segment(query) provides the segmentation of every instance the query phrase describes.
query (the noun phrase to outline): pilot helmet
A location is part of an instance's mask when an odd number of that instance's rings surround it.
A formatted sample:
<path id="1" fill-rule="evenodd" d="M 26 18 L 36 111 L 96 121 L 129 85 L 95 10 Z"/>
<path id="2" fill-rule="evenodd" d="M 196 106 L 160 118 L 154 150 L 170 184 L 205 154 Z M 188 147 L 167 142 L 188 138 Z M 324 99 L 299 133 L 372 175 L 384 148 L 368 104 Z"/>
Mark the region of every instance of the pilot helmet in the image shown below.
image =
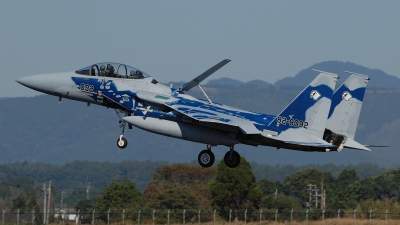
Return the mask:
<path id="1" fill-rule="evenodd" d="M 104 71 L 105 70 L 105 66 L 103 65 L 101 65 L 100 68 L 101 71 Z"/>

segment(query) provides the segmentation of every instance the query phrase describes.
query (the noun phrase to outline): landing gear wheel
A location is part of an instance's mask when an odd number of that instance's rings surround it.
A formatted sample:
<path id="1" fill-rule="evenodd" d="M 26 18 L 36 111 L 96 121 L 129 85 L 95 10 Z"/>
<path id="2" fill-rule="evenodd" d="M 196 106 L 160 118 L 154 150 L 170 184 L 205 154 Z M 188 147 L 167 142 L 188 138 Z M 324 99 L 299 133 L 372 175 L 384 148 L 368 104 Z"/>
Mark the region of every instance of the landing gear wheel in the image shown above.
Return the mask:
<path id="1" fill-rule="evenodd" d="M 117 146 L 121 149 L 123 149 L 127 146 L 128 142 L 126 138 L 122 137 L 118 139 L 117 142 Z"/>
<path id="2" fill-rule="evenodd" d="M 224 157 L 224 161 L 227 167 L 233 168 L 237 167 L 240 163 L 240 157 L 239 153 L 233 150 L 231 150 L 227 152 Z"/>
<path id="3" fill-rule="evenodd" d="M 201 151 L 198 156 L 198 160 L 199 164 L 203 167 L 210 167 L 214 164 L 215 158 L 215 157 L 212 151 L 207 149 L 202 151 Z"/>

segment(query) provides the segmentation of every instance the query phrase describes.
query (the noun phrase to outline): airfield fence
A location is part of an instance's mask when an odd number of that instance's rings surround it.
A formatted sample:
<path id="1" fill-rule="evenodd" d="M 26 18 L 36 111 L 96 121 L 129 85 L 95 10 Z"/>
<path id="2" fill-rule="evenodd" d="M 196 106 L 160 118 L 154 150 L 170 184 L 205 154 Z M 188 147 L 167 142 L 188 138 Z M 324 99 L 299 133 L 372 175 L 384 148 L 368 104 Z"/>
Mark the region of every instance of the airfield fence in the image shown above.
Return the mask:
<path id="1" fill-rule="evenodd" d="M 76 224 L 109 224 L 120 225 L 163 224 L 167 225 L 172 224 L 197 224 L 206 223 L 211 225 L 214 224 L 226 223 L 233 224 L 239 222 L 243 224 L 249 223 L 263 225 L 273 222 L 278 223 L 303 223 L 307 224 L 314 221 L 321 221 L 323 225 L 325 220 L 340 219 L 354 220 L 354 222 L 361 220 L 364 221 L 369 220 L 369 224 L 375 224 L 379 220 L 388 223 L 388 221 L 398 221 L 394 224 L 400 224 L 400 212 L 389 212 L 389 210 L 381 211 L 370 210 L 366 212 L 361 212 L 356 210 L 323 210 L 319 211 L 315 210 L 273 210 L 269 209 L 253 210 L 248 210 L 210 211 L 178 209 L 168 210 L 139 210 L 135 211 L 115 210 L 110 209 L 106 212 L 97 212 L 94 210 L 91 212 L 74 212 L 48 213 L 48 224 L 55 224 L 71 225 Z M 33 212 L 27 213 L 13 212 L 13 213 L 3 210 L 1 225 L 43 224 L 47 222 L 43 220 L 46 214 Z M 341 224 L 339 222 L 334 224 Z"/>

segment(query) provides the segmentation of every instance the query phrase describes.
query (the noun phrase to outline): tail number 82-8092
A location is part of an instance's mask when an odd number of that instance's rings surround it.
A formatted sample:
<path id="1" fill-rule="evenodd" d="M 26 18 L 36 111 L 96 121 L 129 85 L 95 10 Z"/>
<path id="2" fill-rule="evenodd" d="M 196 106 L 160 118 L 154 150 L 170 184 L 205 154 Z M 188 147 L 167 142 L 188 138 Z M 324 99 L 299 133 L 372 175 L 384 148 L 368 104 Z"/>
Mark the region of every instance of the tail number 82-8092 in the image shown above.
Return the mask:
<path id="1" fill-rule="evenodd" d="M 301 120 L 295 119 L 293 119 L 291 115 L 289 119 L 285 117 L 279 116 L 278 115 L 277 121 L 277 125 L 281 124 L 284 125 L 288 124 L 289 126 L 298 127 L 302 127 L 306 129 L 307 129 L 308 124 L 309 123 Z"/>

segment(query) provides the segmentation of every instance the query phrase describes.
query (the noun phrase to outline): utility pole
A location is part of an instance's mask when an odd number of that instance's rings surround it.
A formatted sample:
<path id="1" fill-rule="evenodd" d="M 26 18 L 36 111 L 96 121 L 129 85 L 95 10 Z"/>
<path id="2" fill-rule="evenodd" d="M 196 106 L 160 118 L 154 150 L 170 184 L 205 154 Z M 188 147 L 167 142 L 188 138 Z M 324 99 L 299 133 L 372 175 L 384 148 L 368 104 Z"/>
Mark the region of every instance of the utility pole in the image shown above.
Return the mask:
<path id="1" fill-rule="evenodd" d="M 315 207 L 317 210 L 318 206 L 318 202 L 319 202 L 318 198 L 320 195 L 318 193 L 319 189 L 315 189 L 315 196 L 314 194 L 315 198 Z"/>
<path id="2" fill-rule="evenodd" d="M 324 185 L 324 181 L 322 177 L 321 182 L 321 192 L 320 196 L 321 198 L 321 202 L 320 209 L 323 210 L 325 209 L 325 199 L 324 192 L 325 194 Z"/>
<path id="3" fill-rule="evenodd" d="M 307 204 L 308 208 L 311 208 L 313 200 L 312 201 L 312 196 L 313 196 L 312 192 L 315 192 L 315 195 L 317 195 L 318 189 L 316 189 L 316 185 L 310 183 L 310 184 L 307 185 L 309 192 L 309 202 Z M 319 199 L 316 199 L 316 205 L 318 200 Z"/>
<path id="4" fill-rule="evenodd" d="M 48 211 L 47 215 L 46 224 L 49 224 L 49 217 L 50 211 L 51 205 L 50 207 L 51 199 L 51 181 L 49 181 L 49 190 L 48 188 L 49 195 L 48 200 L 48 204 L 47 208 L 48 206 Z"/>
<path id="5" fill-rule="evenodd" d="M 309 202 L 308 206 L 310 207 L 311 206 L 312 196 L 312 186 L 313 186 L 310 182 L 310 184 L 306 186 L 310 188 L 308 189 L 309 191 L 309 201 L 308 204 Z"/>
<path id="6" fill-rule="evenodd" d="M 89 200 L 89 191 L 91 187 L 90 185 L 90 181 L 89 183 L 88 181 L 86 189 L 87 196 L 87 200 Z"/>
<path id="7" fill-rule="evenodd" d="M 47 188 L 46 190 L 46 185 L 44 182 L 43 186 L 43 190 L 42 188 L 44 195 L 44 199 L 43 214 L 43 224 L 48 224 L 46 223 L 47 217 L 47 195 L 49 190 Z"/>
<path id="8" fill-rule="evenodd" d="M 61 194 L 61 203 L 60 210 L 64 209 L 63 208 L 63 200 L 65 197 L 66 192 L 64 191 L 62 191 Z"/>

